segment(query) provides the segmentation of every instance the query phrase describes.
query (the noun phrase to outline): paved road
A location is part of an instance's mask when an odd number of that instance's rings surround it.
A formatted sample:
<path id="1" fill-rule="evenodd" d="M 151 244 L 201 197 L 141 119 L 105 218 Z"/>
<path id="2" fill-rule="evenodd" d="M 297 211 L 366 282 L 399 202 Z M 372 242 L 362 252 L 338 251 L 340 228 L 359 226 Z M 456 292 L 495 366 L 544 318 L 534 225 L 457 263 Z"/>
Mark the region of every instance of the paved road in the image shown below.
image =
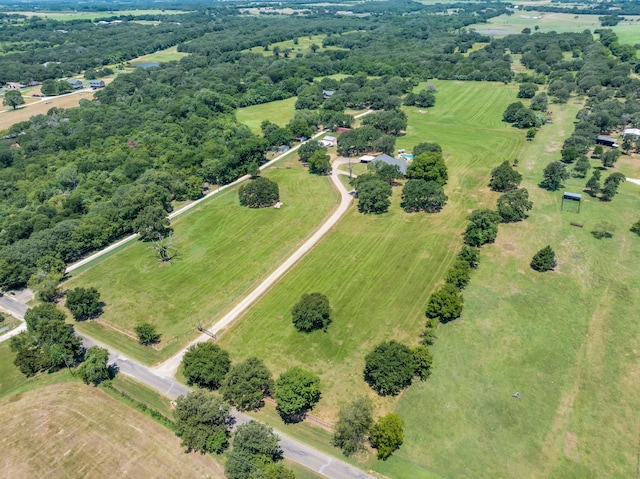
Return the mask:
<path id="1" fill-rule="evenodd" d="M 23 321 L 19 326 L 4 334 L 0 335 L 0 343 L 26 330 L 26 324 L 24 321 L 24 316 L 28 309 L 28 306 L 18 301 L 9 295 L 0 294 L 0 311 L 4 311 L 10 314 L 14 317 Z"/>
<path id="2" fill-rule="evenodd" d="M 244 312 L 273 286 L 290 269 L 303 257 L 330 231 L 346 212 L 353 198 L 340 180 L 339 175 L 344 173 L 337 168 L 348 161 L 344 159 L 334 161 L 332 170 L 331 179 L 340 194 L 340 203 L 337 209 L 317 231 L 260 284 L 245 297 L 239 303 L 212 326 L 208 330 L 213 334 L 217 334 L 241 316 Z M 161 375 L 170 376 L 175 375 L 184 354 L 191 345 L 209 340 L 210 336 L 204 333 L 178 353 L 153 369 Z"/>
<path id="3" fill-rule="evenodd" d="M 283 451 L 284 457 L 331 479 L 374 479 L 373 477 L 358 469 L 291 438 L 276 430 L 275 431 L 281 439 L 280 444 Z M 156 372 L 129 359 L 102 344 L 83 335 L 83 344 L 87 347 L 95 346 L 106 347 L 110 352 L 110 362 L 116 365 L 119 369 L 119 373 L 130 376 L 156 390 L 168 397 L 174 399 L 181 395 L 189 394 L 190 389 L 171 378 L 157 374 Z M 233 409 L 232 413 L 236 426 L 251 421 L 251 417 Z"/>
<path id="4" fill-rule="evenodd" d="M 121 246 L 138 238 L 139 235 L 137 233 L 126 237 L 83 259 L 66 267 L 66 273 L 69 273 L 114 250 Z M 172 219 L 185 212 L 199 205 L 199 204 L 220 192 L 232 187 L 250 178 L 248 174 L 233 182 L 222 186 L 214 190 L 210 190 L 210 192 L 201 198 L 190 203 L 168 215 L 168 219 Z M 260 170 L 264 170 L 291 153 L 297 150 L 302 144 L 302 143 L 291 148 L 291 149 L 260 167 Z M 326 133 L 326 130 L 317 133 L 311 139 L 306 141 L 311 141 Z"/>

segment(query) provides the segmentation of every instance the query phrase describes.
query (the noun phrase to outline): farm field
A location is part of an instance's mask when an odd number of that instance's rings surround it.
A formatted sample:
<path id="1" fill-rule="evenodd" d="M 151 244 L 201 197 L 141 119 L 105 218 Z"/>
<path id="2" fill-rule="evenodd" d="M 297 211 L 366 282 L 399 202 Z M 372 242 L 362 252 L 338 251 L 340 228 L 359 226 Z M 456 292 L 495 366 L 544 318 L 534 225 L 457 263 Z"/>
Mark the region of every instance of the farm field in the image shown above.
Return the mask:
<path id="1" fill-rule="evenodd" d="M 439 283 L 461 244 L 459 237 L 464 225 L 467 211 L 479 204 L 492 205 L 497 196 L 485 187 L 490 170 L 504 159 L 513 159 L 524 143 L 524 134 L 501 123 L 501 112 L 515 97 L 515 87 L 483 83 L 437 82 L 437 106 L 423 114 L 413 108 L 407 109 L 410 127 L 396 146 L 409 148 L 421 141 L 438 141 L 445 151 L 451 180 L 445 189 L 451 200 L 440 215 L 408 215 L 399 208 L 400 188 L 395 188 L 392 206 L 388 214 L 366 216 L 359 214 L 354 206 L 328 236 L 239 322 L 220 338 L 221 345 L 230 350 L 233 357 L 257 356 L 263 358 L 276 375 L 293 364 L 313 370 L 321 376 L 323 396 L 313 414 L 331 422 L 335 420 L 337 410 L 346 398 L 364 394 L 373 395 L 361 378 L 365 354 L 378 342 L 392 338 L 416 344 L 424 324 L 424 309 L 428 296 Z M 291 324 L 290 310 L 301 294 L 318 290 L 327 295 L 333 308 L 333 321 L 327 333 L 298 334 Z M 376 399 L 379 411 L 393 409 L 396 399 Z"/>
<path id="2" fill-rule="evenodd" d="M 145 243 L 137 242 L 66 282 L 67 288 L 94 286 L 100 291 L 106 306 L 100 321 L 77 324 L 78 329 L 115 347 L 126 354 L 148 364 L 168 358 L 198 334 L 196 327 L 201 323 L 206 326 L 259 282 L 262 277 L 289 255 L 336 205 L 336 195 L 328 179 L 311 175 L 294 159 L 287 159 L 265 175 L 278 182 L 284 207 L 278 210 L 271 208 L 256 210 L 239 207 L 236 188 L 230 189 L 175 221 L 174 227 L 178 256 L 171 264 L 161 265 Z M 162 335 L 160 350 L 139 345 L 132 332 L 135 325 L 144 320 L 152 322 Z"/>
<path id="3" fill-rule="evenodd" d="M 640 239 L 627 230 L 638 218 L 640 186 L 626 183 L 610 204 L 586 197 L 580 214 L 560 210 L 560 192 L 549 193 L 537 187 L 543 169 L 569 133 L 579 105 L 572 103 L 555 114 L 554 128 L 542 128 L 535 140 L 523 150 L 519 163 L 534 205 L 530 218 L 522 224 L 502 225 L 496 243 L 483 247 L 481 264 L 465 293 L 465 309 L 460 319 L 439 329 L 434 351 L 434 371 L 429 381 L 411 386 L 395 409 L 407 422 L 405 442 L 401 450 L 377 469 L 392 477 L 415 477 L 416 464 L 444 477 L 634 477 L 637 463 L 637 427 L 639 353 L 637 347 L 640 330 L 635 313 L 640 305 L 636 292 L 640 284 L 636 266 L 640 255 Z M 549 243 L 558 254 L 558 271 L 541 275 L 528 267 L 534 253 Z M 612 222 L 616 230 L 612 239 L 597 240 L 589 233 L 598 222 Z M 581 192 L 586 180 L 571 178 L 564 189 Z M 585 225 L 582 229 L 570 225 L 571 221 Z M 510 397 L 518 390 L 522 399 Z"/>
<path id="4" fill-rule="evenodd" d="M 519 33 L 525 28 L 530 28 L 533 33 L 535 25 L 539 27 L 539 32 L 543 33 L 553 31 L 560 32 L 580 32 L 586 29 L 593 31 L 601 27 L 597 15 L 574 14 L 528 11 L 519 11 L 510 16 L 504 15 L 493 18 L 487 23 L 472 25 L 468 28 L 474 28 L 479 31 L 491 30 L 491 34 L 510 34 Z M 626 20 L 614 27 L 610 27 L 620 38 L 620 42 L 632 44 L 640 42 L 640 16 L 625 16 Z"/>
<path id="5" fill-rule="evenodd" d="M 236 111 L 236 117 L 238 121 L 247 125 L 254 134 L 261 134 L 261 130 L 260 125 L 264 120 L 268 120 L 283 127 L 294 117 L 295 111 L 294 107 L 298 97 L 293 97 L 287 99 L 241 108 Z"/>
<path id="6" fill-rule="evenodd" d="M 78 383 L 65 383 L 49 386 L 1 400 L 0 407 L 3 412 L 3 452 L 0 456 L 0 468 L 7 477 L 18 478 L 47 477 L 195 477 L 225 478 L 222 468 L 211 456 L 198 454 L 185 454 L 177 437 L 170 431 L 133 409 L 124 410 L 125 406 L 98 389 Z M 135 451 L 130 447 L 135 443 Z"/>

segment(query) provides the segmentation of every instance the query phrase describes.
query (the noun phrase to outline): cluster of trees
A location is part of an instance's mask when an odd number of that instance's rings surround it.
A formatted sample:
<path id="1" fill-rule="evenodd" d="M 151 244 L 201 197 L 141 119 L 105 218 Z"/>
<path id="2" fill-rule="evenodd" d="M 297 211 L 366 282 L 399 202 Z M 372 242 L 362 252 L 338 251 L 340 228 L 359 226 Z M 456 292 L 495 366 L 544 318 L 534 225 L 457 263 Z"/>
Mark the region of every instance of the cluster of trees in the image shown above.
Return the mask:
<path id="1" fill-rule="evenodd" d="M 434 93 L 435 91 L 435 86 L 431 84 L 430 85 L 431 88 L 428 87 L 416 93 L 411 92 L 406 95 L 404 99 L 403 104 L 407 106 L 415 106 L 421 108 L 427 108 L 435 106 L 436 98 Z"/>
<path id="2" fill-rule="evenodd" d="M 351 184 L 355 189 L 357 193 L 358 203 L 358 210 L 362 213 L 373 213 L 378 214 L 386 212 L 391 204 L 389 199 L 392 194 L 392 187 L 396 182 L 396 180 L 404 177 L 397 165 L 392 165 L 379 161 L 368 164 L 368 171 L 351 180 Z"/>
<path id="3" fill-rule="evenodd" d="M 27 330 L 19 334 L 11 339 L 11 350 L 16 354 L 14 363 L 25 376 L 30 377 L 44 371 L 53 372 L 65 367 L 69 369 L 76 367 L 80 377 L 85 383 L 97 385 L 103 381 L 113 378 L 116 373 L 116 369 L 108 364 L 109 354 L 107 350 L 99 347 L 92 347 L 87 350 L 83 347 L 80 338 L 75 335 L 73 326 L 65 322 L 65 314 L 53 304 L 45 303 L 29 310 L 25 315 Z"/>
<path id="4" fill-rule="evenodd" d="M 600 182 L 601 176 L 601 171 L 596 168 L 590 178 L 587 182 L 585 187 L 587 192 L 592 196 L 595 197 L 599 195 L 600 200 L 605 201 L 611 201 L 616 194 L 620 184 L 626 181 L 626 177 L 620 173 L 613 173 L 606 178 L 602 186 Z"/>
<path id="5" fill-rule="evenodd" d="M 523 129 L 536 128 L 542 126 L 546 121 L 544 115 L 537 114 L 533 109 L 525 107 L 522 102 L 519 101 L 509 104 L 503 115 L 503 120 L 514 125 L 515 127 Z"/>
<path id="6" fill-rule="evenodd" d="M 294 422 L 303 419 L 307 411 L 313 408 L 320 398 L 320 378 L 315 374 L 298 367 L 293 367 L 282 373 L 274 383 L 271 373 L 260 359 L 252 357 L 233 365 L 227 352 L 211 341 L 190 346 L 182 360 L 183 371 L 189 385 L 196 385 L 207 390 L 219 390 L 224 399 L 240 410 L 255 410 L 262 406 L 265 395 L 272 395 L 277 402 L 278 410 L 285 421 Z"/>
<path id="7" fill-rule="evenodd" d="M 358 156 L 372 151 L 380 152 L 392 155 L 395 149 L 395 138 L 385 133 L 371 125 L 370 124 L 341 133 L 338 139 L 338 146 L 337 151 L 340 156 Z"/>
<path id="8" fill-rule="evenodd" d="M 491 178 L 489 185 L 492 190 L 505 193 L 497 200 L 497 211 L 503 222 L 515 222 L 523 220 L 527 217 L 527 211 L 531 210 L 533 205 L 529 200 L 528 191 L 524 188 L 518 188 L 522 179 L 522 175 L 514 169 L 507 160 L 492 171 Z"/>
<path id="9" fill-rule="evenodd" d="M 404 439 L 404 421 L 396 414 L 392 413 L 379 417 L 374 423 L 373 414 L 373 406 L 371 400 L 367 398 L 357 398 L 351 403 L 344 406 L 339 412 L 339 418 L 334 430 L 333 444 L 341 449 L 347 457 L 364 450 L 367 438 L 371 446 L 377 449 L 377 455 L 379 459 L 386 460 L 396 450 L 400 447 Z"/>

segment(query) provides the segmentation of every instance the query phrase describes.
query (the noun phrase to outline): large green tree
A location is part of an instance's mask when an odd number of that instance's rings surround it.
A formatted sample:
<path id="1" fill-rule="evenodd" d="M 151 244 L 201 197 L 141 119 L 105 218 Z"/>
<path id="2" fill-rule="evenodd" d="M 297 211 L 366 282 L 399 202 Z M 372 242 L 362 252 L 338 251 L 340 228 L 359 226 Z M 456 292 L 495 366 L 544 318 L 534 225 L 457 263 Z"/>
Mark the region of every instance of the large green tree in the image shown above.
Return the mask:
<path id="1" fill-rule="evenodd" d="M 184 396 L 180 396 L 176 401 L 176 407 L 174 413 L 176 428 L 176 434 L 182 439 L 182 446 L 186 448 L 186 452 L 197 451 L 204 453 L 221 453 L 227 447 L 231 422 L 230 407 L 225 401 L 204 391 L 196 391 Z"/>
<path id="2" fill-rule="evenodd" d="M 137 334 L 140 344 L 145 345 L 145 346 L 154 344 L 159 342 L 160 338 L 160 334 L 158 333 L 155 325 L 151 323 L 147 322 L 143 322 L 134 327 L 134 332 Z"/>
<path id="3" fill-rule="evenodd" d="M 96 386 L 106 380 L 111 379 L 113 370 L 108 366 L 109 353 L 107 349 L 94 346 L 86 350 L 84 362 L 79 367 L 80 376 L 86 384 L 92 384 Z"/>
<path id="4" fill-rule="evenodd" d="M 277 183 L 264 177 L 258 177 L 241 186 L 239 189 L 239 200 L 241 205 L 253 208 L 260 208 L 272 206 L 279 201 L 279 189 Z"/>
<path id="5" fill-rule="evenodd" d="M 392 453 L 398 449 L 403 442 L 404 438 L 404 423 L 398 415 L 393 412 L 379 418 L 372 426 L 370 432 L 370 441 L 372 446 L 377 449 L 377 458 L 385 460 L 392 455 Z"/>
<path id="6" fill-rule="evenodd" d="M 495 211 L 484 208 L 480 208 L 472 212 L 468 217 L 469 223 L 464 234 L 464 240 L 469 246 L 478 247 L 486 243 L 490 243 L 494 241 L 498 232 L 498 225 L 501 220 L 501 216 Z"/>
<path id="7" fill-rule="evenodd" d="M 322 329 L 326 330 L 331 321 L 331 309 L 328 298 L 323 293 L 315 292 L 316 293 L 303 294 L 299 302 L 295 304 L 292 310 L 292 317 L 293 323 L 297 330 L 303 332 L 310 332 L 318 329 Z"/>
<path id="8" fill-rule="evenodd" d="M 518 188 L 519 185 L 522 180 L 522 175 L 512 167 L 508 161 L 505 161 L 494 169 L 492 171 L 489 186 L 493 191 L 503 192 Z"/>
<path id="9" fill-rule="evenodd" d="M 233 435 L 232 448 L 225 466 L 225 474 L 228 479 L 257 479 L 265 477 L 266 469 L 282 460 L 283 454 L 279 444 L 279 437 L 273 432 L 272 428 L 256 421 L 251 421 L 239 426 Z"/>
<path id="10" fill-rule="evenodd" d="M 358 211 L 362 213 L 372 213 L 379 214 L 387 212 L 391 203 L 389 199 L 392 193 L 392 189 L 390 185 L 383 180 L 374 176 L 366 181 L 362 181 L 358 182 L 357 192 L 358 202 Z"/>
<path id="11" fill-rule="evenodd" d="M 21 92 L 17 90 L 10 90 L 5 93 L 3 101 L 3 105 L 12 107 L 14 110 L 20 105 L 24 104 L 25 102 Z"/>
<path id="12" fill-rule="evenodd" d="M 426 181 L 422 179 L 410 179 L 405 184 L 402 191 L 402 198 L 401 207 L 407 212 L 412 212 L 423 211 L 431 213 L 439 212 L 445 204 L 448 198 L 445 194 L 442 186 L 438 183 L 434 181 Z"/>
<path id="13" fill-rule="evenodd" d="M 365 358 L 364 379 L 380 396 L 396 395 L 403 389 L 410 385 L 415 374 L 416 366 L 414 357 L 410 348 L 403 344 L 393 340 L 389 341 L 383 342 L 374 348 Z"/>
<path id="14" fill-rule="evenodd" d="M 497 201 L 497 210 L 504 223 L 521 221 L 527 217 L 527 211 L 531 210 L 534 204 L 529 199 L 528 191 L 524 188 L 517 189 L 511 190 L 503 194 Z"/>
<path id="15" fill-rule="evenodd" d="M 447 167 L 445 163 L 441 152 L 433 151 L 427 151 L 415 157 L 409 166 L 408 165 L 406 176 L 410 179 L 422 179 L 426 181 L 434 181 L 443 186 L 448 182 L 448 176 Z"/>
<path id="16" fill-rule="evenodd" d="M 264 396 L 273 390 L 274 385 L 271 373 L 261 360 L 255 357 L 251 357 L 231 367 L 222 384 L 220 390 L 225 399 L 229 401 L 240 410 L 255 410 L 262 406 Z"/>
<path id="17" fill-rule="evenodd" d="M 87 288 L 78 287 L 67 291 L 66 296 L 66 306 L 72 314 L 75 320 L 81 321 L 99 316 L 102 312 L 103 304 L 100 299 L 100 294 L 97 289 L 93 287 Z"/>
<path id="18" fill-rule="evenodd" d="M 281 414 L 287 420 L 295 420 L 300 418 L 305 412 L 316 404 L 320 398 L 320 380 L 318 376 L 299 367 L 292 367 L 280 375 L 275 384 L 275 389 L 274 398 L 276 399 L 278 409 Z"/>
<path id="19" fill-rule="evenodd" d="M 220 385 L 229 371 L 231 364 L 228 352 L 220 348 L 217 344 L 210 342 L 204 342 L 189 347 L 182 360 L 183 372 L 189 385 L 197 384 L 198 386 L 209 389 L 218 389 Z"/>
<path id="20" fill-rule="evenodd" d="M 458 289 L 454 285 L 446 284 L 443 287 L 431 294 L 429 298 L 426 310 L 426 316 L 432 319 L 436 319 L 444 323 L 457 319 L 461 315 L 463 307 L 463 298 Z"/>
<path id="21" fill-rule="evenodd" d="M 364 444 L 368 433 L 373 421 L 372 415 L 373 407 L 371 400 L 367 398 L 361 397 L 346 405 L 341 408 L 338 414 L 338 420 L 334 428 L 333 444 L 341 449 L 345 456 L 350 456 L 364 449 Z"/>
<path id="22" fill-rule="evenodd" d="M 70 367 L 76 364 L 81 359 L 83 351 L 80 338 L 75 335 L 73 326 L 66 323 L 64 313 L 53 304 L 45 303 L 29 310 L 25 315 L 25 320 L 27 327 L 27 331 L 19 334 L 11 339 L 11 348 L 16 354 L 14 363 L 24 375 L 28 377 L 45 370 L 53 371 L 65 366 Z"/>
<path id="23" fill-rule="evenodd" d="M 133 227 L 136 232 L 140 234 L 140 238 L 144 241 L 151 241 L 166 237 L 172 232 L 168 218 L 162 206 L 158 205 L 150 205 L 143 209 L 133 221 Z"/>
<path id="24" fill-rule="evenodd" d="M 543 179 L 540 185 L 544 188 L 554 192 L 563 186 L 563 182 L 569 178 L 569 174 L 564 164 L 558 161 L 555 161 L 548 164 L 545 168 L 543 174 Z"/>

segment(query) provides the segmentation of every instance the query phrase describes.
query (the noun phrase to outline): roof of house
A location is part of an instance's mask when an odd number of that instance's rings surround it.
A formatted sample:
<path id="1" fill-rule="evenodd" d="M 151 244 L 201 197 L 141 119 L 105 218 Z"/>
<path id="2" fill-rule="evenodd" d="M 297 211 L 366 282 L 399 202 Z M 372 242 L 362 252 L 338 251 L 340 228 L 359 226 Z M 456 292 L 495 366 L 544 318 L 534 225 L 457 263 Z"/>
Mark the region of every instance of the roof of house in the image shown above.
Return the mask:
<path id="1" fill-rule="evenodd" d="M 640 136 L 640 129 L 636 128 L 630 128 L 624 130 L 624 135 L 629 135 Z"/>
<path id="2" fill-rule="evenodd" d="M 322 92 L 323 96 L 328 97 L 330 97 L 334 95 L 334 91 L 327 90 L 323 90 Z"/>
<path id="3" fill-rule="evenodd" d="M 580 200 L 582 195 L 577 193 L 567 192 L 565 191 L 563 194 L 563 198 L 575 200 Z"/>
<path id="4" fill-rule="evenodd" d="M 374 156 L 368 155 L 364 155 L 359 158 L 359 160 L 362 162 L 368 163 L 374 160 L 375 158 Z"/>
<path id="5" fill-rule="evenodd" d="M 375 157 L 373 161 L 381 161 L 387 164 L 398 166 L 400 172 L 404 175 L 407 171 L 407 166 L 408 166 L 406 162 L 396 158 L 394 158 L 386 154 L 382 154 Z"/>
<path id="6" fill-rule="evenodd" d="M 617 139 L 615 138 L 605 136 L 601 135 L 598 135 L 597 138 L 598 141 L 617 142 Z"/>
<path id="7" fill-rule="evenodd" d="M 323 139 L 323 140 L 332 142 L 336 142 L 337 140 L 337 138 L 333 136 L 325 136 Z"/>

